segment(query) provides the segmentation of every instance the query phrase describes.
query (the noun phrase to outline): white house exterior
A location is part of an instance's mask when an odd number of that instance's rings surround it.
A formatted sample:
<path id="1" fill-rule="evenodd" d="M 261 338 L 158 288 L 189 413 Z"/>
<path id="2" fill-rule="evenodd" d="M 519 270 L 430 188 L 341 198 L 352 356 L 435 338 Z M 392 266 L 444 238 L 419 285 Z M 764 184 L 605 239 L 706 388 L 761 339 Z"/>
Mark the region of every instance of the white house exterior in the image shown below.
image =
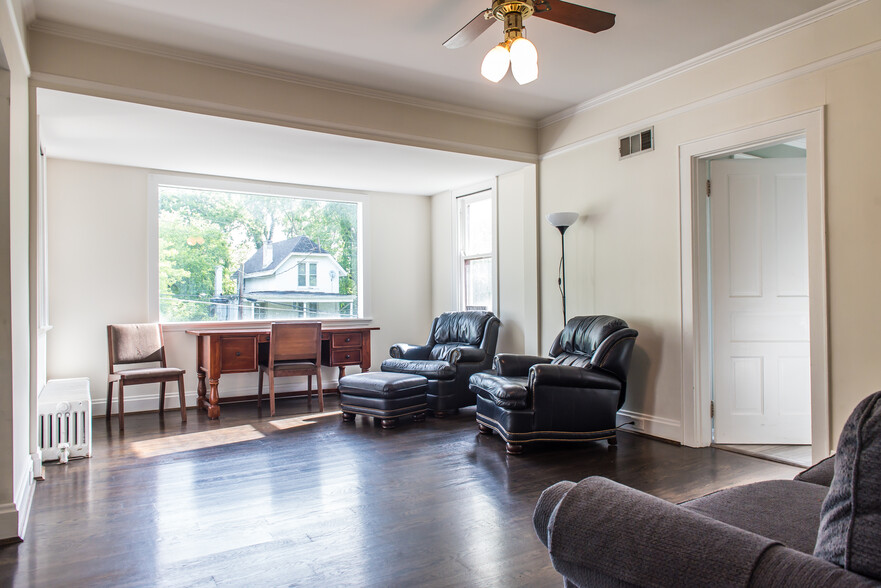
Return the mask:
<path id="1" fill-rule="evenodd" d="M 266 244 L 245 262 L 239 281 L 240 304 L 250 315 L 241 318 L 314 318 L 348 316 L 352 315 L 354 295 L 340 293 L 340 277 L 348 275 L 332 255 L 306 236 L 300 236 L 288 240 Z"/>

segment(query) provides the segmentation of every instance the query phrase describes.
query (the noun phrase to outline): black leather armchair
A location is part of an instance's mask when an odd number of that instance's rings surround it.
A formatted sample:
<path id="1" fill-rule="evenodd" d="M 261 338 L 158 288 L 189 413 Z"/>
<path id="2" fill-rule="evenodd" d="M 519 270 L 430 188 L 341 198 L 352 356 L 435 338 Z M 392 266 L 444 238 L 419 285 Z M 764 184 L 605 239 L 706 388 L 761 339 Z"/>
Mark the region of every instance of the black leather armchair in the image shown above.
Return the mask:
<path id="1" fill-rule="evenodd" d="M 475 374 L 470 380 L 469 387 L 477 396 L 477 419 L 480 432 L 490 435 L 494 430 L 506 441 L 508 454 L 520 454 L 523 450 L 523 444 L 538 441 L 572 441 L 606 439 L 611 444 L 616 444 L 616 414 L 625 401 L 627 375 L 633 346 L 638 333 L 619 318 L 601 315 L 571 318 L 553 343 L 548 358 L 528 355 L 502 354 L 495 356 L 492 371 Z"/>
<path id="2" fill-rule="evenodd" d="M 498 338 L 499 320 L 492 312 L 480 311 L 446 312 L 434 319 L 427 343 L 423 345 L 395 344 L 390 349 L 390 358 L 382 362 L 381 371 L 419 375 L 428 378 L 427 404 L 436 417 L 443 417 L 447 413 L 475 404 L 475 396 L 468 388 L 469 378 L 477 372 L 489 369 L 492 363 Z"/>

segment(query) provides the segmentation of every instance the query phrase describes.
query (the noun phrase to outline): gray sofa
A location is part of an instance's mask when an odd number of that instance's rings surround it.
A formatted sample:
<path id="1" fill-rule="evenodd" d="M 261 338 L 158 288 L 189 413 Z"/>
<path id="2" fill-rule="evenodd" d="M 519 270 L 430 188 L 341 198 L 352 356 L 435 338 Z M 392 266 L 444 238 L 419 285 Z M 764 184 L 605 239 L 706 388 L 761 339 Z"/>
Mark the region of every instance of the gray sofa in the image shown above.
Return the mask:
<path id="1" fill-rule="evenodd" d="M 539 537 L 548 548 L 554 568 L 564 576 L 566 586 L 593 587 L 628 587 L 635 586 L 682 587 L 703 586 L 780 587 L 881 586 L 881 392 L 864 400 L 853 413 L 841 435 L 836 456 L 823 461 L 790 480 L 773 480 L 734 487 L 677 505 L 597 476 L 577 482 L 560 482 L 543 491 L 534 513 L 534 526 Z"/>

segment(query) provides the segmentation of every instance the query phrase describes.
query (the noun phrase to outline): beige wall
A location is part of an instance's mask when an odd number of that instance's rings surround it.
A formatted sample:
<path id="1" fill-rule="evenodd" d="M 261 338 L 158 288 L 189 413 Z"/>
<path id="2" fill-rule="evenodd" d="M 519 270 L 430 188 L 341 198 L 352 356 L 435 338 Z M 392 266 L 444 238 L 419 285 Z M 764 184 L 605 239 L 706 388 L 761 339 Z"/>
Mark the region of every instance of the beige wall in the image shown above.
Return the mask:
<path id="1" fill-rule="evenodd" d="M 149 321 L 148 278 L 148 176 L 151 171 L 146 169 L 50 159 L 47 166 L 48 212 L 49 319 L 53 327 L 48 336 L 48 378 L 85 377 L 90 379 L 96 414 L 103 410 L 106 392 L 107 359 L 106 324 Z M 372 347 L 374 368 L 387 354 L 388 347 L 396 341 L 418 341 L 425 337 L 425 325 L 431 319 L 429 266 L 424 261 L 430 257 L 430 199 L 422 197 L 369 193 L 365 208 L 365 269 L 372 322 L 381 329 L 373 334 Z M 191 404 L 196 396 L 195 339 L 173 326 L 165 331 L 169 363 L 188 369 L 186 384 Z M 126 410 L 156 410 L 156 389 L 145 386 L 128 390 Z M 256 374 L 223 376 L 221 394 L 252 393 L 256 386 Z M 336 370 L 325 372 L 329 383 L 336 382 Z M 301 382 L 289 379 L 287 386 L 299 387 Z M 169 396 L 169 406 L 177 405 L 173 394 Z"/>
<path id="2" fill-rule="evenodd" d="M 608 313 L 622 316 L 639 331 L 626 410 L 648 417 L 647 429 L 668 438 L 681 439 L 682 413 L 680 272 L 679 145 L 825 106 L 831 407 L 833 444 L 847 415 L 860 399 L 881 387 L 881 346 L 873 326 L 881 323 L 881 308 L 874 299 L 881 285 L 876 253 L 881 247 L 881 199 L 877 198 L 880 124 L 876 99 L 881 89 L 881 2 L 872 0 L 828 18 L 581 113 L 541 129 L 541 148 L 552 153 L 540 163 L 540 213 L 572 208 L 587 216 L 567 234 L 569 313 Z M 542 346 L 546 348 L 555 332 L 560 299 L 554 286 L 560 239 L 552 230 L 541 231 Z M 619 162 L 616 137 L 654 124 L 656 150 Z"/>

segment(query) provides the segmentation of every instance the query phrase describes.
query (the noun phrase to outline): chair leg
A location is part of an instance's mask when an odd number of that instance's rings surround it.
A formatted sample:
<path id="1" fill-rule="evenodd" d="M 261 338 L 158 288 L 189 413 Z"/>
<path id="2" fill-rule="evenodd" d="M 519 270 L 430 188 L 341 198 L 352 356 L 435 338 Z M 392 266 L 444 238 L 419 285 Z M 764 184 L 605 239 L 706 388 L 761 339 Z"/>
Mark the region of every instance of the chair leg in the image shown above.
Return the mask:
<path id="1" fill-rule="evenodd" d="M 124 384 L 121 379 L 118 386 L 118 416 L 119 428 L 121 432 L 124 428 Z"/>
<path id="2" fill-rule="evenodd" d="M 183 374 L 180 374 L 178 382 L 179 394 L 179 398 L 181 414 L 182 422 L 187 422 L 187 412 L 185 392 L 184 379 Z"/>
<path id="3" fill-rule="evenodd" d="M 312 374 L 308 374 L 307 377 L 307 392 L 308 394 L 307 407 L 311 412 L 312 402 Z"/>
<path id="4" fill-rule="evenodd" d="M 324 405 L 323 388 L 321 372 L 319 367 L 316 373 L 317 386 L 318 390 L 319 407 L 319 411 L 322 412 L 325 410 Z"/>
<path id="5" fill-rule="evenodd" d="M 258 367 L 258 397 L 257 395 L 258 403 L 258 413 L 262 412 L 263 380 L 264 372 L 262 368 Z"/>
<path id="6" fill-rule="evenodd" d="M 105 415 L 105 419 L 109 421 L 111 419 L 112 397 L 113 386 L 113 382 L 108 382 L 108 389 L 106 406 Z"/>
<path id="7" fill-rule="evenodd" d="M 166 386 L 166 382 L 160 382 L 159 393 L 159 409 L 160 417 L 164 412 L 165 398 Z"/>
<path id="8" fill-rule="evenodd" d="M 269 388 L 270 410 L 270 416 L 275 416 L 276 407 L 275 406 L 275 400 L 274 379 L 274 375 L 271 371 L 269 374 Z"/>

